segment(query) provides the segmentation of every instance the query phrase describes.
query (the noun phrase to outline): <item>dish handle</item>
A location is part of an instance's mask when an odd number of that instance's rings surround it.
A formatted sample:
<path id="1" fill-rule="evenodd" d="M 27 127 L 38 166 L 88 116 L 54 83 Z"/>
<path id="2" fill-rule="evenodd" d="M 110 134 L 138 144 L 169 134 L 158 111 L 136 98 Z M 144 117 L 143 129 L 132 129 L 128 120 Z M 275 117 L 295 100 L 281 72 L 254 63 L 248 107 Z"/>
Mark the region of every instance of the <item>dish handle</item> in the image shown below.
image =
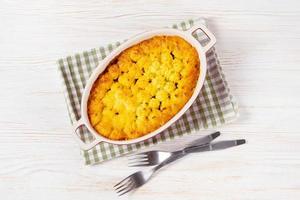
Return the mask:
<path id="1" fill-rule="evenodd" d="M 204 46 L 203 47 L 205 52 L 206 52 L 212 48 L 215 44 L 216 43 L 216 39 L 215 37 L 209 30 L 205 25 L 199 24 L 200 25 L 196 25 L 187 30 L 188 33 L 192 35 L 193 33 L 199 29 L 208 37 L 210 41 Z"/>
<path id="2" fill-rule="evenodd" d="M 95 140 L 90 143 L 87 143 L 83 142 L 79 135 L 78 136 L 77 129 L 79 128 L 84 125 L 85 125 L 85 124 L 82 118 L 80 119 L 73 124 L 73 133 L 75 138 L 79 145 L 82 150 L 88 150 L 92 148 L 102 141 L 102 140 L 95 138 Z"/>

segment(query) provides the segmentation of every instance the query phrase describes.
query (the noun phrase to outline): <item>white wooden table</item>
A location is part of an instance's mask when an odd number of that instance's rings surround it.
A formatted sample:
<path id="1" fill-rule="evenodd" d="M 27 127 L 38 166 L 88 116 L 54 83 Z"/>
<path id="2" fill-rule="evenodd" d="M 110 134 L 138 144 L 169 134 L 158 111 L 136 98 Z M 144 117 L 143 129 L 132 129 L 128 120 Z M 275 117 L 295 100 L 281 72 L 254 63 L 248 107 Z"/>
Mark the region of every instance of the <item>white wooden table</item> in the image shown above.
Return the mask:
<path id="1" fill-rule="evenodd" d="M 55 62 L 58 58 L 110 42 L 124 39 L 144 30 L 169 25 L 190 18 L 207 17 L 210 28 L 218 39 L 217 45 L 219 56 L 232 91 L 237 98 L 240 106 L 240 118 L 234 123 L 220 129 L 224 134 L 222 139 L 246 138 L 249 144 L 233 149 L 190 156 L 164 170 L 147 184 L 133 194 L 122 198 L 139 199 L 203 199 L 207 200 L 224 199 L 232 200 L 251 199 L 256 200 L 273 199 L 300 199 L 300 46 L 300 1 L 273 1 L 269 0 L 235 1 L 231 0 L 221 1 L 210 0 L 180 1 L 144 1 L 56 0 L 13 0 L 0 0 L 0 131 L 0 199 L 7 200 L 28 199 L 71 199 L 119 199 L 111 188 L 114 184 L 135 170 L 126 167 L 126 158 L 121 158 L 96 166 L 84 166 L 77 145 L 70 134 L 70 125 Z"/>

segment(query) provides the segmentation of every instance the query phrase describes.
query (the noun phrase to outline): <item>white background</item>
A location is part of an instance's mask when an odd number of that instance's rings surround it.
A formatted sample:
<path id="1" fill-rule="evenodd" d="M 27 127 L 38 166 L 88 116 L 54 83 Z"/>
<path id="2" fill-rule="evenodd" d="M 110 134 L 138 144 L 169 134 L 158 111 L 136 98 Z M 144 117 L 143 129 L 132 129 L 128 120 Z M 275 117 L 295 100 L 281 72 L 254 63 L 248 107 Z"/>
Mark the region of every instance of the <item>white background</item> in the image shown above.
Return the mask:
<path id="1" fill-rule="evenodd" d="M 167 1 L 133 1 L 116 0 L 112 1 L 90 0 L 0 0 L 0 182 L 0 192 L 2 200 L 15 199 L 71 199 L 118 199 L 112 189 L 113 185 L 136 169 L 126 168 L 126 158 L 116 159 L 97 166 L 84 166 L 77 145 L 71 135 L 70 125 L 55 62 L 58 58 L 115 41 L 122 40 L 142 31 L 172 24 L 191 18 L 206 17 L 210 28 L 217 37 L 217 47 L 221 63 L 232 91 L 238 100 L 240 107 L 240 118 L 235 122 L 219 129 L 224 133 L 222 139 L 247 138 L 248 144 L 230 150 L 191 155 L 164 170 L 143 187 L 125 199 L 203 199 L 207 200 L 224 199 L 232 200 L 251 199 L 255 200 L 272 199 L 300 199 L 300 30 L 300 1 L 259 0 L 237 1 L 229 0 L 223 1 L 209 0 L 181 1 L 177 0 Z M 176 140 L 175 145 L 181 142 Z"/>

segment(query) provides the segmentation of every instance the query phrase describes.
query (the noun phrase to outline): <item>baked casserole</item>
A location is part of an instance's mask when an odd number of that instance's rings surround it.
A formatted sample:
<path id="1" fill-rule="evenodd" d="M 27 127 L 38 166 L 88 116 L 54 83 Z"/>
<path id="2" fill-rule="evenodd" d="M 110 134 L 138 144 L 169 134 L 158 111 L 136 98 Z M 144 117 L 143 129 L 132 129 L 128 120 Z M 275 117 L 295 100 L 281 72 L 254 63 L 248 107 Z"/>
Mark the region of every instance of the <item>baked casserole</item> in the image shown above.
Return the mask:
<path id="1" fill-rule="evenodd" d="M 141 42 L 125 50 L 115 58 L 93 84 L 88 101 L 88 114 L 89 120 L 93 128 L 101 135 L 112 140 L 128 140 L 138 138 L 151 132 L 162 126 L 181 110 L 192 95 L 200 73 L 199 57 L 196 49 L 183 39 L 177 36 L 156 36 Z"/>

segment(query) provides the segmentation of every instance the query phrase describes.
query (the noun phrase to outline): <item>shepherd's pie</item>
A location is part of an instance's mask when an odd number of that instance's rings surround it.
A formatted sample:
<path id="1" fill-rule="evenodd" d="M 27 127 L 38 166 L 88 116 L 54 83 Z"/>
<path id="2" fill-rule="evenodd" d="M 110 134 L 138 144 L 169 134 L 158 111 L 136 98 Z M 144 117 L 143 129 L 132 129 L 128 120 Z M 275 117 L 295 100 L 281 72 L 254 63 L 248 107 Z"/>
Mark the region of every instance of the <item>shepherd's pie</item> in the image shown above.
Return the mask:
<path id="1" fill-rule="evenodd" d="M 127 140 L 137 138 L 147 134 L 155 130 L 163 125 L 181 110 L 192 95 L 200 73 L 199 58 L 196 49 L 183 39 L 177 36 L 157 36 L 141 42 L 125 50 L 113 60 L 95 82 L 92 88 L 88 102 L 88 114 L 90 122 L 93 127 L 100 135 L 113 140 Z"/>

